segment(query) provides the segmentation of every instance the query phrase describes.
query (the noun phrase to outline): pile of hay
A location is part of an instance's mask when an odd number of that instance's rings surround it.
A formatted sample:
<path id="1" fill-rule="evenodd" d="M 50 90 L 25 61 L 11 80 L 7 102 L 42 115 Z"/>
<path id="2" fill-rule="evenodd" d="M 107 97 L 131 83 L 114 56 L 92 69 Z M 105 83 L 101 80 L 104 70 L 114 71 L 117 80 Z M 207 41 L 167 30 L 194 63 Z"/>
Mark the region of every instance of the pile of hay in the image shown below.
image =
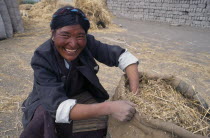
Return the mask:
<path id="1" fill-rule="evenodd" d="M 105 7 L 106 7 L 105 1 L 103 0 L 74 0 L 73 4 L 72 2 L 68 4 L 66 1 L 66 3 L 62 3 L 58 1 L 58 4 L 55 0 L 54 4 L 53 2 L 39 2 L 33 5 L 25 4 L 21 4 L 20 6 L 20 10 L 23 17 L 24 21 L 29 21 L 27 20 L 42 22 L 50 22 L 52 15 L 58 8 L 69 5 L 75 6 L 77 8 L 81 9 L 87 16 L 90 22 L 90 29 L 95 29 L 104 28 L 108 27 L 111 23 L 111 15 Z"/>
<path id="2" fill-rule="evenodd" d="M 163 79 L 150 79 L 144 74 L 142 78 L 141 79 L 139 89 L 140 89 L 140 93 L 139 95 L 135 95 L 131 92 L 129 92 L 128 79 L 126 82 L 126 94 L 121 96 L 137 104 L 137 110 L 140 114 L 144 115 L 150 119 L 159 119 L 167 122 L 171 122 L 185 129 L 194 133 L 195 134 L 200 134 L 206 136 L 210 134 L 209 130 L 210 128 L 210 124 L 207 122 L 210 121 L 210 120 L 206 115 L 210 113 L 209 110 L 210 109 L 206 110 L 204 114 L 200 113 L 198 110 L 196 102 L 185 98 Z"/>
<path id="3" fill-rule="evenodd" d="M 25 17 L 34 21 L 45 22 L 49 22 L 51 20 L 52 16 L 52 15 L 55 11 L 56 10 L 55 6 L 56 5 L 51 3 L 45 2 L 39 2 L 35 4 L 31 6 L 32 7 L 24 12 L 28 12 L 27 13 Z M 25 5 L 20 5 L 20 7 L 22 7 Z"/>
<path id="4" fill-rule="evenodd" d="M 55 12 L 56 8 L 55 10 L 55 5 L 51 4 L 47 2 L 40 2 L 36 4 L 34 4 L 34 6 L 30 9 L 29 14 L 29 18 L 36 20 L 43 21 L 50 21 L 52 17 L 52 14 Z"/>
<path id="5" fill-rule="evenodd" d="M 111 23 L 111 15 L 105 7 L 106 7 L 105 1 L 103 0 L 74 0 L 75 4 L 75 7 L 81 9 L 86 15 L 90 22 L 90 27 L 91 29 L 95 29 L 104 28 L 110 25 Z"/>

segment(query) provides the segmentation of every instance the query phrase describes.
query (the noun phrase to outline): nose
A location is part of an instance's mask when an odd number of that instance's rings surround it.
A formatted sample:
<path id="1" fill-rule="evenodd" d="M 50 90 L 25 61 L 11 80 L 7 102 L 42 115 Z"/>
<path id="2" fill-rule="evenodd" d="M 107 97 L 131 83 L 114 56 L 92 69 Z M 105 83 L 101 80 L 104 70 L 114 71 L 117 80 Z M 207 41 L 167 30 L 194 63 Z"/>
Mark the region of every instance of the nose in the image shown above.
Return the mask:
<path id="1" fill-rule="evenodd" d="M 71 48 L 77 48 L 78 47 L 76 38 L 72 37 L 70 39 L 69 37 L 68 44 Z"/>

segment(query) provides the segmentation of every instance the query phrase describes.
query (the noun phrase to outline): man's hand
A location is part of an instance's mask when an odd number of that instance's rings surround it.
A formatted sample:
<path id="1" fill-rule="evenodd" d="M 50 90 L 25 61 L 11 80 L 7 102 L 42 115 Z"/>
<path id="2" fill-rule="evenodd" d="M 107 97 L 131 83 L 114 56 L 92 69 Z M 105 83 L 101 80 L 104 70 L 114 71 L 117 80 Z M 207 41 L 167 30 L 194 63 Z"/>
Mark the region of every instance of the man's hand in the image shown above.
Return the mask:
<path id="1" fill-rule="evenodd" d="M 70 112 L 70 116 L 69 116 L 71 120 L 80 120 L 87 119 L 104 115 L 110 115 L 120 121 L 130 121 L 133 117 L 136 111 L 134 107 L 135 107 L 135 104 L 131 102 L 127 101 L 106 101 L 108 102 L 104 102 L 95 104 L 76 104 L 72 109 Z"/>
<path id="2" fill-rule="evenodd" d="M 126 67 L 125 71 L 129 81 L 130 91 L 134 93 L 134 94 L 138 94 L 139 92 L 139 80 L 138 65 L 136 64 L 132 64 L 130 65 L 127 67 Z"/>
<path id="3" fill-rule="evenodd" d="M 138 87 L 136 91 L 131 91 L 136 95 L 140 93 L 139 88 Z"/>
<path id="4" fill-rule="evenodd" d="M 112 116 L 116 119 L 120 121 L 129 121 L 133 118 L 135 113 L 136 113 L 136 111 L 134 107 L 137 106 L 133 103 L 128 101 L 112 101 L 111 103 L 110 101 L 111 108 L 110 106 L 111 116 Z"/>

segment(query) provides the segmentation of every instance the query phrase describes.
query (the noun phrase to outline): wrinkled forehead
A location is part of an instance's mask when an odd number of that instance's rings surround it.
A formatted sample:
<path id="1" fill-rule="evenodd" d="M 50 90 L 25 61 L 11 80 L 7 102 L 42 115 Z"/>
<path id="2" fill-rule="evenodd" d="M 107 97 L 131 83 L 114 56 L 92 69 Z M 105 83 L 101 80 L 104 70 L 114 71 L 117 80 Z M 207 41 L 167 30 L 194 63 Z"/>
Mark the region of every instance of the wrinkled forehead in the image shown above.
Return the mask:
<path id="1" fill-rule="evenodd" d="M 79 25 L 73 25 L 65 26 L 61 28 L 56 29 L 55 32 L 58 34 L 75 35 L 80 35 L 81 34 L 86 35 L 86 34 L 85 30 L 80 26 L 82 25 L 77 24 Z"/>

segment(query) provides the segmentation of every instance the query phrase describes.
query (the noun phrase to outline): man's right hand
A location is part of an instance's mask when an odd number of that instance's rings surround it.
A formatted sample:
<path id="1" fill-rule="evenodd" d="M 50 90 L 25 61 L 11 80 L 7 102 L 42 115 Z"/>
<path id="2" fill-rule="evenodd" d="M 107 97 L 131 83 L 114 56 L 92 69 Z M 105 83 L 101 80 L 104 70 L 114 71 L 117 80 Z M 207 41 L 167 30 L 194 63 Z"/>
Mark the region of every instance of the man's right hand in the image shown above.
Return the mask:
<path id="1" fill-rule="evenodd" d="M 104 115 L 110 115 L 114 117 L 116 119 L 120 121 L 130 121 L 133 117 L 136 112 L 135 107 L 136 106 L 134 103 L 127 101 L 120 100 L 118 101 L 110 101 L 94 104 L 76 104 L 71 110 L 69 114 L 70 120 L 80 120 L 87 119 Z"/>
<path id="2" fill-rule="evenodd" d="M 135 106 L 137 106 L 133 103 L 128 101 L 124 101 L 123 100 L 119 101 L 111 101 L 110 104 L 110 112 L 111 110 L 110 114 L 111 116 L 120 121 L 130 121 L 134 116 L 136 112 Z"/>

